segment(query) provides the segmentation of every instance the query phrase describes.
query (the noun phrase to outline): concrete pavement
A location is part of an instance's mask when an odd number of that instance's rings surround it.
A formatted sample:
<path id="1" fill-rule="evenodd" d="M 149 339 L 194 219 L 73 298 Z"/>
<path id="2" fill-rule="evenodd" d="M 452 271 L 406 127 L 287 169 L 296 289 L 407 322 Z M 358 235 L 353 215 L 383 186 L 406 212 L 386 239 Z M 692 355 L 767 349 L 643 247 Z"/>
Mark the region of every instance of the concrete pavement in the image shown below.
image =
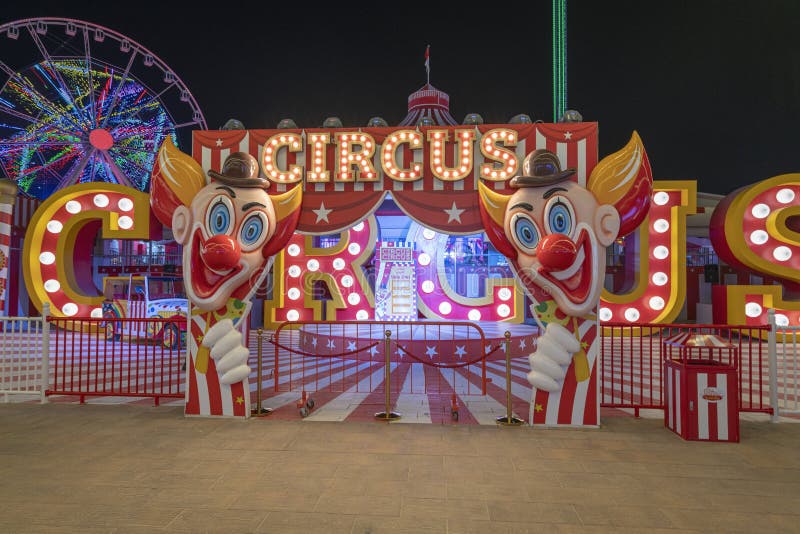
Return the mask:
<path id="1" fill-rule="evenodd" d="M 241 421 L 183 418 L 181 407 L 118 406 L 16 403 L 0 405 L 0 532 L 200 532 L 353 533 L 692 532 L 800 532 L 800 425 L 742 421 L 740 444 L 686 442 L 664 429 L 660 420 L 608 416 L 599 430 L 567 430 L 447 425 L 405 425 L 378 423 L 342 423 L 256 419 Z"/>

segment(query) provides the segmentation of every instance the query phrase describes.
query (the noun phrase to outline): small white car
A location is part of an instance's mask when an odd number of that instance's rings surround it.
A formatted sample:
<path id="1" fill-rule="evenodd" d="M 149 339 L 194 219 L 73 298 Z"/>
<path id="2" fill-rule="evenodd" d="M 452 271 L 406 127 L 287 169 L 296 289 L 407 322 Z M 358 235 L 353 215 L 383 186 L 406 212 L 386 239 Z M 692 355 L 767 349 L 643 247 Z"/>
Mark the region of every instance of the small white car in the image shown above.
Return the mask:
<path id="1" fill-rule="evenodd" d="M 100 326 L 105 329 L 107 340 L 118 340 L 124 336 L 129 336 L 138 340 L 160 340 L 167 349 L 177 349 L 185 344 L 188 303 L 185 293 L 182 278 L 175 277 L 130 275 L 126 277 L 105 277 L 103 317 L 109 319 Z M 185 320 L 173 323 L 165 322 L 112 320 L 116 319 L 152 319 L 154 318 L 180 318 Z"/>

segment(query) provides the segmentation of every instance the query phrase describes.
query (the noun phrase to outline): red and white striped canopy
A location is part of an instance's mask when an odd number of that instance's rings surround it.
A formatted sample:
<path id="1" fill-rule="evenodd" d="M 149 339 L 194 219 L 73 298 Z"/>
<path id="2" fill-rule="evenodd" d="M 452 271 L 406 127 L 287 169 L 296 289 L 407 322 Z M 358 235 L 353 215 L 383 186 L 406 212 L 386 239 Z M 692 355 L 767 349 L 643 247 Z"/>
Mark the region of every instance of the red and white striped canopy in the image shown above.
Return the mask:
<path id="1" fill-rule="evenodd" d="M 459 123 L 450 115 L 449 108 L 449 95 L 427 83 L 426 85 L 410 95 L 408 99 L 408 114 L 398 126 L 417 126 L 422 118 L 430 118 L 433 124 L 440 126 L 455 125 Z"/>

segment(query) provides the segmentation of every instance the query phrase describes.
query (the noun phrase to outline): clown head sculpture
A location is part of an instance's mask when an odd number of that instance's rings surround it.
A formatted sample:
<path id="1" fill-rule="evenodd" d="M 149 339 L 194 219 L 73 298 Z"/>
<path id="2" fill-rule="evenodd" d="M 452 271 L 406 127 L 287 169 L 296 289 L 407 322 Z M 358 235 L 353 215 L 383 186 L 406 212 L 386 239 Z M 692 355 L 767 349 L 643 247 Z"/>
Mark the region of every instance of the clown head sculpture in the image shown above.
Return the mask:
<path id="1" fill-rule="evenodd" d="M 300 212 L 301 188 L 297 187 L 282 195 L 271 196 L 267 192 L 269 181 L 259 177 L 258 163 L 253 156 L 242 152 L 231 154 L 225 161 L 221 172 L 209 171 L 207 181 L 196 162 L 167 142 L 161 147 L 152 178 L 151 203 L 156 215 L 165 226 L 171 227 L 176 241 L 183 246 L 183 274 L 186 291 L 192 308 L 191 333 L 188 337 L 192 377 L 189 376 L 187 414 L 210 415 L 247 415 L 249 402 L 247 379 L 250 369 L 246 362 L 249 355 L 238 331 L 248 314 L 252 295 L 264 279 L 270 267 L 273 254 L 282 249 L 293 234 Z M 238 410 L 236 403 L 244 405 Z"/>
<path id="2" fill-rule="evenodd" d="M 480 183 L 481 214 L 488 236 L 498 250 L 508 258 L 529 297 L 533 300 L 536 319 L 545 332 L 539 339 L 536 352 L 530 356 L 531 370 L 527 377 L 536 390 L 558 393 L 567 378 L 580 382 L 590 380 L 594 366 L 591 347 L 596 329 L 581 325 L 596 321 L 593 316 L 603 287 L 606 249 L 617 237 L 633 231 L 647 215 L 652 185 L 649 164 L 639 137 L 635 132 L 630 142 L 623 150 L 606 158 L 595 167 L 585 187 L 575 181 L 575 169 L 562 170 L 558 156 L 546 150 L 535 150 L 525 158 L 520 175 L 512 179 L 509 185 L 516 190 L 512 195 L 502 195 Z M 590 329 L 592 340 L 586 340 Z"/>
<path id="3" fill-rule="evenodd" d="M 557 155 L 540 149 L 528 155 L 523 164 L 523 175 L 512 178 L 510 185 L 519 189 L 510 198 L 504 214 L 503 227 L 516 254 L 517 272 L 531 296 L 539 302 L 552 298 L 564 313 L 574 316 L 582 316 L 590 313 L 597 304 L 603 281 L 597 274 L 605 260 L 605 250 L 617 237 L 620 224 L 619 214 L 613 206 L 600 204 L 590 191 L 569 180 L 575 173 L 574 169 L 561 170 Z"/>
<path id="4" fill-rule="evenodd" d="M 271 241 L 277 230 L 277 217 L 273 203 L 267 192 L 269 181 L 258 177 L 258 164 L 254 157 L 238 151 L 226 159 L 222 172 L 209 171 L 210 183 L 197 192 L 189 206 L 178 206 L 172 216 L 172 228 L 176 241 L 184 246 L 184 264 L 192 266 L 184 274 L 187 295 L 197 308 L 207 311 L 217 310 L 226 305 L 231 298 L 243 300 L 255 286 L 254 282 L 262 278 L 269 259 L 276 250 L 277 241 Z"/>

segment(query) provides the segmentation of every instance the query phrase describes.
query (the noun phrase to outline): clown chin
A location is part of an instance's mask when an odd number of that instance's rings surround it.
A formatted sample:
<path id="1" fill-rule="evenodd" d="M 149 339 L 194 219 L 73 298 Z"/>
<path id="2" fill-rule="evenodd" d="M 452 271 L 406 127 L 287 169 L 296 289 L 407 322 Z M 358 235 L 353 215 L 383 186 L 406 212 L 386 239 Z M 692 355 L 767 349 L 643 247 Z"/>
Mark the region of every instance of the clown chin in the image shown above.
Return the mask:
<path id="1" fill-rule="evenodd" d="M 577 317 L 584 316 L 593 312 L 597 304 L 601 287 L 597 280 L 591 280 L 591 284 L 589 292 L 583 300 L 579 302 L 575 302 L 568 298 L 563 289 L 539 277 L 540 281 L 544 282 L 550 294 L 560 310 L 568 315 Z M 591 272 L 592 276 L 596 276 L 596 266 L 597 260 L 594 254 L 591 260 L 592 264 L 592 268 Z"/>
<path id="2" fill-rule="evenodd" d="M 552 299 L 563 313 L 577 317 L 584 316 L 592 312 L 596 306 L 602 286 L 597 271 L 599 263 L 598 256 L 599 247 L 593 231 L 583 225 L 577 230 L 586 232 L 589 245 L 585 253 L 582 246 L 577 259 L 590 262 L 590 268 L 586 269 L 578 262 L 563 271 L 551 273 L 545 275 L 536 271 L 523 273 L 517 273 L 525 283 L 526 294 L 537 304 Z M 565 278 L 564 282 L 577 275 L 591 278 L 580 282 L 589 283 L 589 289 L 584 298 L 578 302 L 571 300 L 566 293 L 570 289 L 561 287 L 559 278 Z"/>
<path id="3" fill-rule="evenodd" d="M 210 271 L 206 273 L 200 272 L 194 273 L 190 270 L 184 270 L 184 284 L 187 296 L 194 306 L 204 311 L 215 311 L 226 305 L 229 298 L 236 289 L 246 281 L 250 273 L 247 271 L 248 265 L 242 260 L 233 271 L 238 271 L 235 275 L 230 276 L 230 273 L 221 274 L 212 270 L 197 257 L 193 258 L 194 248 L 198 247 L 194 243 L 189 246 L 184 247 L 184 265 L 195 265 L 198 271 Z M 224 280 L 217 286 L 211 287 L 210 291 L 200 287 L 210 285 L 209 275 L 213 279 L 219 277 L 214 281 Z M 203 276 L 207 279 L 200 280 Z M 225 280 L 226 276 L 231 277 Z"/>
<path id="4" fill-rule="evenodd" d="M 600 285 L 593 281 L 593 286 L 589 294 L 585 300 L 579 303 L 574 303 L 561 294 L 561 290 L 556 290 L 553 295 L 559 308 L 565 313 L 571 316 L 579 317 L 587 315 L 593 312 L 596 306 L 599 297 Z"/>
<path id="5" fill-rule="evenodd" d="M 210 311 L 217 310 L 225 306 L 229 298 L 232 294 L 246 279 L 248 275 L 244 270 L 246 266 L 243 261 L 240 265 L 240 272 L 236 276 L 232 277 L 221 284 L 209 295 L 204 298 L 199 296 L 192 279 L 192 273 L 188 273 L 184 275 L 185 288 L 189 299 L 196 307 L 204 311 Z"/>

